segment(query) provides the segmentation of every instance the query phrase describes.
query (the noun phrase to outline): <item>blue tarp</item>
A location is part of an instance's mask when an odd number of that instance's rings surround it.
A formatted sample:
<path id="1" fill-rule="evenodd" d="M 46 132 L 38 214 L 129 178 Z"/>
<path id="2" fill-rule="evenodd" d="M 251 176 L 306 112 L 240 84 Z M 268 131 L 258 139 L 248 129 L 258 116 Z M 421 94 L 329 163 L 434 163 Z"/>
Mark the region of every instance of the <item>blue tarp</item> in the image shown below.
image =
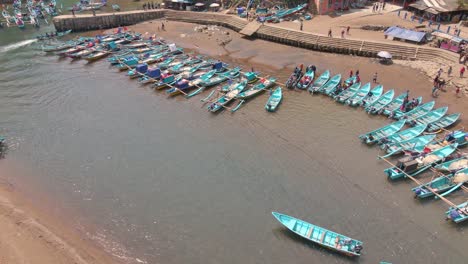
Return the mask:
<path id="1" fill-rule="evenodd" d="M 405 29 L 394 26 L 392 26 L 385 31 L 384 34 L 392 37 L 397 38 L 408 40 L 416 42 L 420 42 L 424 41 L 426 33 L 424 32 L 419 32 Z"/>

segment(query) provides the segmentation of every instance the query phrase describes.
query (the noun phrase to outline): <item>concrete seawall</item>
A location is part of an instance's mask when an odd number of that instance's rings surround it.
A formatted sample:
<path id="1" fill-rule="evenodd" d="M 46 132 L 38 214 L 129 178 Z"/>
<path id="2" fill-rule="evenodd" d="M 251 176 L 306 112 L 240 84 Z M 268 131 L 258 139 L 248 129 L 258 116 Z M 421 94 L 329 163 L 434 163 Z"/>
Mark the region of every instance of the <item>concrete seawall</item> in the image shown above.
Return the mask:
<path id="1" fill-rule="evenodd" d="M 434 61 L 441 60 L 451 63 L 458 63 L 458 58 L 457 54 L 444 50 L 429 47 L 380 42 L 374 41 L 332 38 L 311 33 L 283 28 L 279 26 L 266 24 L 259 27 L 252 37 L 313 50 L 369 57 L 376 57 L 377 53 L 382 50 L 390 52 L 395 59 L 418 60 Z M 203 24 L 212 24 L 226 27 L 234 30 L 238 32 L 247 26 L 248 22 L 238 17 L 219 13 L 201 12 L 194 12 L 167 10 L 160 10 L 144 11 L 139 11 L 123 12 L 112 14 L 102 14 L 95 16 L 90 15 L 64 16 L 55 17 L 53 21 L 57 30 L 60 31 L 71 29 L 75 32 L 100 29 L 105 29 L 134 24 L 145 21 L 164 17 L 169 20 Z"/>

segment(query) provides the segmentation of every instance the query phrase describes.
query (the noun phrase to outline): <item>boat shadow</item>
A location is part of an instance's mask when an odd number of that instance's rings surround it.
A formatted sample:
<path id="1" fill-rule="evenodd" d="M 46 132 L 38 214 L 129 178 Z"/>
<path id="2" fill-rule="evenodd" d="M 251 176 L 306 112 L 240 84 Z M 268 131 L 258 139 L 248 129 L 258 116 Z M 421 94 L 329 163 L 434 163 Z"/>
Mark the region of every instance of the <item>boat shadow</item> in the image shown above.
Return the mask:
<path id="1" fill-rule="evenodd" d="M 301 245 L 308 248 L 308 249 L 320 251 L 320 253 L 327 254 L 330 256 L 336 257 L 340 259 L 349 263 L 359 263 L 362 257 L 350 257 L 333 251 L 325 248 L 294 233 L 287 229 L 279 227 L 272 230 L 274 236 L 279 239 L 284 240 L 293 240 L 296 244 Z"/>

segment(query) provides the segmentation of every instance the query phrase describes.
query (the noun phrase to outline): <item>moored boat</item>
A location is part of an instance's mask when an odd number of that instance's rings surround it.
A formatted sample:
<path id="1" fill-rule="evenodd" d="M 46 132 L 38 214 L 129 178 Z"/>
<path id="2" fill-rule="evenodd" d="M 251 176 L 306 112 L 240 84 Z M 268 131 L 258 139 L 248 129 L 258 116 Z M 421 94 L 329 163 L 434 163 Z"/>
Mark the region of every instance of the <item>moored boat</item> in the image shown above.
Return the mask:
<path id="1" fill-rule="evenodd" d="M 423 124 L 427 125 L 430 123 L 435 122 L 442 118 L 446 113 L 448 111 L 448 107 L 442 107 L 437 109 L 436 109 L 429 112 L 413 120 L 408 120 L 408 123 L 411 125 Z"/>
<path id="2" fill-rule="evenodd" d="M 341 74 L 337 74 L 327 81 L 318 91 L 320 92 L 328 95 L 332 93 L 336 88 L 339 84 L 341 80 Z"/>
<path id="3" fill-rule="evenodd" d="M 363 143 L 369 144 L 373 144 L 386 137 L 388 137 L 394 134 L 400 130 L 401 130 L 405 123 L 404 119 L 399 121 L 395 122 L 367 133 L 360 135 L 359 137 Z"/>
<path id="4" fill-rule="evenodd" d="M 271 77 L 267 79 L 261 79 L 260 82 L 248 89 L 240 93 L 235 97 L 238 99 L 243 99 L 243 100 L 255 97 L 256 96 L 275 85 L 276 81 L 276 78 L 272 77 Z"/>
<path id="5" fill-rule="evenodd" d="M 307 222 L 301 220 L 287 215 L 276 212 L 272 212 L 273 216 L 282 224 L 291 231 L 308 240 L 318 244 L 324 247 L 338 252 L 344 254 L 348 256 L 360 256 L 362 248 L 363 243 L 362 242 L 337 233 Z"/>
<path id="6" fill-rule="evenodd" d="M 370 105 L 377 101 L 382 95 L 383 93 L 383 87 L 382 85 L 378 85 L 372 89 L 363 99 L 360 103 L 356 104 L 356 105 L 360 105 L 364 107 L 365 107 L 368 105 Z M 355 106 L 354 105 L 350 105 L 353 106 Z"/>
<path id="7" fill-rule="evenodd" d="M 449 219 L 456 223 L 460 223 L 468 220 L 468 201 L 458 205 L 455 207 L 450 207 L 448 211 L 446 211 L 446 219 Z"/>
<path id="8" fill-rule="evenodd" d="M 317 91 L 329 80 L 330 76 L 330 72 L 331 71 L 327 70 L 321 74 L 310 86 L 307 90 L 311 93 L 313 93 Z"/>
<path id="9" fill-rule="evenodd" d="M 394 144 L 408 140 L 412 139 L 422 134 L 427 127 L 426 125 L 419 125 L 414 127 L 403 130 L 392 135 L 384 138 L 379 141 L 379 144 L 382 144 L 381 149 L 386 149 L 388 145 Z"/>
<path id="10" fill-rule="evenodd" d="M 161 76 L 161 70 L 158 68 L 148 68 L 148 69 L 145 74 L 144 74 L 138 78 L 138 82 L 141 84 L 145 84 L 153 82 L 156 82 Z"/>
<path id="11" fill-rule="evenodd" d="M 92 61 L 96 61 L 109 55 L 110 53 L 106 51 L 94 51 L 94 52 L 82 58 L 90 62 Z"/>
<path id="12" fill-rule="evenodd" d="M 435 132 L 448 127 L 452 125 L 456 122 L 457 122 L 461 114 L 459 113 L 455 113 L 453 114 L 447 115 L 443 117 L 437 121 L 432 122 L 428 124 L 428 132 Z"/>
<path id="13" fill-rule="evenodd" d="M 348 88 L 337 95 L 333 98 L 338 102 L 343 103 L 349 98 L 353 96 L 358 92 L 361 85 L 361 83 L 354 83 Z"/>
<path id="14" fill-rule="evenodd" d="M 386 144 L 386 150 L 387 154 L 383 156 L 379 157 L 380 158 L 385 158 L 394 155 L 403 153 L 404 151 L 413 150 L 416 148 L 424 147 L 425 146 L 435 138 L 436 137 L 435 133 L 430 135 L 425 135 L 416 137 L 409 140 L 407 140 L 391 144 Z"/>
<path id="15" fill-rule="evenodd" d="M 361 87 L 357 92 L 357 93 L 350 97 L 345 101 L 345 103 L 351 106 L 355 106 L 359 105 L 364 98 L 369 95 L 371 84 L 369 83 L 367 83 Z"/>
<path id="16" fill-rule="evenodd" d="M 238 94 L 244 90 L 247 85 L 247 81 L 245 80 L 240 83 L 233 89 L 216 100 L 208 106 L 208 110 L 214 113 L 220 110 L 225 107 L 228 103 L 235 99 L 235 98 Z"/>
<path id="17" fill-rule="evenodd" d="M 294 71 L 293 72 L 289 77 L 285 84 L 286 88 L 290 89 L 294 89 L 294 88 L 303 75 L 303 66 L 302 64 L 300 65 L 295 67 Z"/>
<path id="18" fill-rule="evenodd" d="M 314 79 L 315 75 L 315 70 L 316 70 L 315 66 L 311 65 L 309 65 L 306 69 L 304 74 L 301 79 L 297 82 L 296 86 L 297 88 L 305 90 L 306 89 L 311 85 Z"/>
<path id="19" fill-rule="evenodd" d="M 435 192 L 441 196 L 445 196 L 451 193 L 460 187 L 466 182 L 468 181 L 468 167 L 455 173 L 438 177 L 429 182 L 416 187 L 412 189 L 416 197 L 421 199 L 431 197 L 435 195 Z"/>
<path id="20" fill-rule="evenodd" d="M 277 109 L 282 100 L 282 91 L 281 87 L 278 87 L 274 90 L 272 90 L 271 94 L 266 104 L 265 105 L 265 109 L 270 112 L 275 112 Z"/>
<path id="21" fill-rule="evenodd" d="M 394 94 L 395 93 L 393 89 L 388 91 L 379 98 L 376 100 L 371 104 L 367 104 L 365 107 L 365 111 L 370 114 L 376 114 L 379 112 L 393 100 Z"/>
<path id="22" fill-rule="evenodd" d="M 431 101 L 420 105 L 416 107 L 410 111 L 406 112 L 407 113 L 400 111 L 395 111 L 393 118 L 398 119 L 407 119 L 411 120 L 423 115 L 432 110 L 435 104 L 435 101 Z"/>
<path id="23" fill-rule="evenodd" d="M 446 172 L 457 171 L 468 167 L 468 157 L 466 154 L 465 156 L 455 159 L 439 164 L 435 166 L 434 167 L 435 170 L 442 172 Z"/>

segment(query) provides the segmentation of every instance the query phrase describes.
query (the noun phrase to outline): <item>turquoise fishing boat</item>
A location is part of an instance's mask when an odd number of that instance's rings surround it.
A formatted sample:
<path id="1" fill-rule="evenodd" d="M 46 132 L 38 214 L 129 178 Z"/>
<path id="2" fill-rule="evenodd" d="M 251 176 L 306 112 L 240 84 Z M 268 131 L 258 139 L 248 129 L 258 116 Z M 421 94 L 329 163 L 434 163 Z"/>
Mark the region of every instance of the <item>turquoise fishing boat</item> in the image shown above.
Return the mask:
<path id="1" fill-rule="evenodd" d="M 438 149 L 434 151 L 427 154 L 421 154 L 420 156 L 412 157 L 406 157 L 399 160 L 397 165 L 393 167 L 385 169 L 384 172 L 389 179 L 394 180 L 400 179 L 406 177 L 406 175 L 415 176 L 425 171 L 434 165 L 442 161 L 454 152 L 459 145 L 456 143 Z"/>
<path id="2" fill-rule="evenodd" d="M 387 116 L 391 116 L 393 113 L 401 108 L 405 99 L 407 95 L 407 93 L 404 93 L 400 95 L 393 99 L 393 101 L 391 102 L 382 109 L 379 113 Z"/>
<path id="3" fill-rule="evenodd" d="M 148 68 L 147 72 L 140 77 L 138 79 L 138 83 L 142 84 L 146 84 L 150 83 L 155 82 L 160 78 L 161 78 L 161 70 L 158 68 Z"/>
<path id="4" fill-rule="evenodd" d="M 308 91 L 311 93 L 317 92 L 329 79 L 330 77 L 330 72 L 331 71 L 327 70 L 324 72 L 309 86 Z"/>
<path id="5" fill-rule="evenodd" d="M 259 83 L 244 91 L 238 94 L 235 98 L 245 100 L 251 98 L 252 98 L 256 96 L 275 85 L 276 81 L 276 78 L 272 77 L 268 78 L 270 79 L 263 79 L 262 81 L 261 79 Z"/>
<path id="6" fill-rule="evenodd" d="M 342 103 L 346 103 L 344 102 L 349 98 L 353 96 L 358 92 L 361 85 L 361 83 L 354 83 L 348 88 L 336 96 L 334 97 L 335 101 Z"/>
<path id="7" fill-rule="evenodd" d="M 376 114 L 379 112 L 393 100 L 394 94 L 395 93 L 393 89 L 388 91 L 383 95 L 372 103 L 365 106 L 365 111 L 370 114 Z"/>
<path id="8" fill-rule="evenodd" d="M 427 127 L 426 125 L 419 125 L 405 130 L 403 130 L 392 135 L 384 138 L 379 141 L 379 144 L 382 144 L 381 149 L 386 149 L 387 145 L 396 144 L 403 141 L 410 140 L 420 135 L 424 132 Z"/>
<path id="9" fill-rule="evenodd" d="M 362 105 L 360 106 L 366 107 L 373 104 L 382 96 L 383 92 L 383 86 L 381 85 L 377 85 L 377 86 L 373 88 L 367 96 L 358 104 L 356 105 Z M 355 105 L 350 105 L 353 106 Z"/>
<path id="10" fill-rule="evenodd" d="M 430 123 L 435 122 L 441 119 L 446 113 L 448 111 L 448 107 L 442 107 L 431 111 L 426 114 L 421 116 L 416 119 L 412 120 L 408 120 L 407 122 L 411 125 L 423 124 L 427 125 Z"/>
<path id="11" fill-rule="evenodd" d="M 467 220 L 468 220 L 468 201 L 458 205 L 455 207 L 450 207 L 448 211 L 444 214 L 446 214 L 446 218 L 447 220 L 449 219 L 458 224 Z"/>
<path id="12" fill-rule="evenodd" d="M 407 140 L 391 144 L 385 144 L 384 147 L 386 147 L 386 152 L 387 154 L 383 156 L 379 156 L 379 158 L 385 158 L 394 155 L 400 154 L 404 152 L 405 151 L 413 150 L 416 148 L 423 148 L 436 137 L 435 133 L 430 135 L 426 135 L 420 136 Z"/>
<path id="13" fill-rule="evenodd" d="M 356 106 L 360 104 L 369 93 L 370 92 L 371 84 L 369 83 L 367 83 L 364 85 L 358 90 L 356 94 L 347 99 L 345 103 L 351 106 Z"/>
<path id="14" fill-rule="evenodd" d="M 313 81 L 315 76 L 315 72 L 313 67 L 309 66 L 308 66 L 304 74 L 301 79 L 297 82 L 296 86 L 299 90 L 300 89 L 306 90 L 311 85 Z"/>
<path id="15" fill-rule="evenodd" d="M 458 171 L 465 168 L 468 168 L 468 156 L 465 155 L 465 156 L 452 160 L 434 166 L 434 169 L 440 172 L 445 172 Z"/>
<path id="16" fill-rule="evenodd" d="M 148 65 L 144 63 L 142 64 L 138 64 L 135 68 L 130 70 L 127 72 L 127 76 L 131 79 L 134 79 L 139 77 L 145 74 L 147 74 L 146 73 L 148 69 Z"/>
<path id="17" fill-rule="evenodd" d="M 238 94 L 244 90 L 247 85 L 247 81 L 245 80 L 240 83 L 233 89 L 216 100 L 208 106 L 208 110 L 214 113 L 224 108 L 230 102 L 235 99 L 235 98 Z"/>
<path id="18" fill-rule="evenodd" d="M 126 69 L 132 68 L 139 64 L 139 61 L 137 57 L 129 57 L 131 58 L 126 58 L 122 59 L 120 63 L 113 66 L 115 67 L 121 71 L 128 70 Z"/>
<path id="19" fill-rule="evenodd" d="M 334 91 L 340 82 L 341 80 L 341 74 L 337 74 L 327 81 L 318 91 L 328 95 L 329 95 Z"/>
<path id="20" fill-rule="evenodd" d="M 270 112 L 275 112 L 277 109 L 282 100 L 282 91 L 281 87 L 277 87 L 276 89 L 272 91 L 270 96 L 266 104 L 265 105 L 265 109 Z"/>
<path id="21" fill-rule="evenodd" d="M 362 242 L 337 233 L 290 216 L 276 212 L 272 212 L 273 216 L 282 224 L 291 231 L 306 239 L 326 248 L 344 254 L 348 256 L 360 256 L 363 246 Z"/>
<path id="22" fill-rule="evenodd" d="M 459 113 L 455 113 L 453 114 L 447 115 L 443 117 L 437 121 L 429 123 L 428 126 L 428 132 L 435 132 L 441 130 L 442 128 L 446 128 L 452 125 L 456 122 L 457 122 L 460 117 L 461 114 Z"/>
<path id="23" fill-rule="evenodd" d="M 388 137 L 394 134 L 400 130 L 401 130 L 405 123 L 406 122 L 402 120 L 390 124 L 372 131 L 361 135 L 359 137 L 363 143 L 370 144 L 368 145 L 373 144 L 386 137 Z"/>
<path id="24" fill-rule="evenodd" d="M 199 88 L 198 89 L 191 93 L 187 95 L 186 94 L 186 98 L 190 98 L 202 92 L 207 88 L 221 83 L 229 79 L 232 79 L 238 77 L 240 73 L 241 68 L 237 67 L 235 68 L 230 70 L 224 73 L 220 73 L 212 77 L 198 80 L 191 82 L 191 85 L 195 84 L 195 86 Z"/>
<path id="25" fill-rule="evenodd" d="M 435 101 L 431 101 L 426 103 L 425 103 L 416 107 L 410 111 L 406 112 L 406 113 L 400 110 L 395 111 L 393 115 L 393 118 L 398 119 L 416 119 L 416 118 L 421 116 L 432 110 L 435 104 Z"/>
<path id="26" fill-rule="evenodd" d="M 436 193 L 443 197 L 451 193 L 462 186 L 466 182 L 468 181 L 468 167 L 455 173 L 447 175 L 443 175 L 429 182 L 416 187 L 411 190 L 415 193 L 415 197 L 422 199 L 434 196 Z"/>
<path id="27" fill-rule="evenodd" d="M 154 89 L 158 90 L 169 87 L 176 83 L 177 79 L 176 81 L 175 76 L 170 74 L 165 73 L 161 75 L 161 80 L 159 81 L 154 82 L 152 86 Z"/>
<path id="28" fill-rule="evenodd" d="M 348 86 L 348 87 L 354 84 L 355 84 L 356 80 L 357 80 L 357 76 L 355 75 L 350 77 L 344 81 L 344 85 Z"/>

